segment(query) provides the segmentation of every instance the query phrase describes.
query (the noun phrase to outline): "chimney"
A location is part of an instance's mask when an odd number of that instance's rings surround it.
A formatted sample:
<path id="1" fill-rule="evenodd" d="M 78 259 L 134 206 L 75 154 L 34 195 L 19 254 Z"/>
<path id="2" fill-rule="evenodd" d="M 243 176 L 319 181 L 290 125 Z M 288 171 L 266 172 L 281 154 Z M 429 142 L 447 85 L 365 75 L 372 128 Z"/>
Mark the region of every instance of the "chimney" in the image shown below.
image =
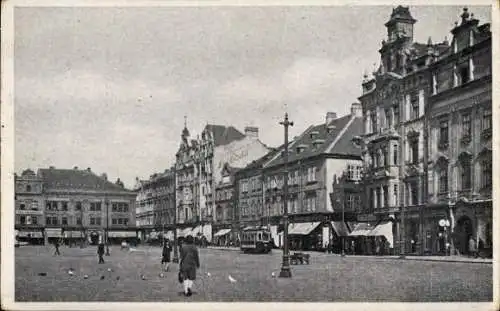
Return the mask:
<path id="1" fill-rule="evenodd" d="M 362 111 L 362 107 L 360 103 L 352 103 L 351 108 L 351 116 L 357 117 L 361 117 L 363 116 Z"/>
<path id="2" fill-rule="evenodd" d="M 108 174 L 105 173 L 101 174 L 101 178 L 102 178 L 107 181 L 108 180 L 107 175 Z"/>
<path id="3" fill-rule="evenodd" d="M 245 134 L 247 137 L 254 138 L 258 138 L 258 134 L 259 130 L 258 127 L 252 127 L 249 126 L 245 127 Z"/>
<path id="4" fill-rule="evenodd" d="M 74 166 L 73 170 L 74 168 L 74 170 L 78 170 L 78 166 Z"/>
<path id="5" fill-rule="evenodd" d="M 91 168 L 89 166 L 87 169 L 87 172 L 91 172 Z"/>
<path id="6" fill-rule="evenodd" d="M 326 117 L 326 125 L 327 125 L 337 118 L 337 114 L 334 112 L 327 112 Z"/>
<path id="7" fill-rule="evenodd" d="M 51 169 L 51 170 L 56 168 L 54 167 L 56 166 L 50 166 L 49 169 Z"/>

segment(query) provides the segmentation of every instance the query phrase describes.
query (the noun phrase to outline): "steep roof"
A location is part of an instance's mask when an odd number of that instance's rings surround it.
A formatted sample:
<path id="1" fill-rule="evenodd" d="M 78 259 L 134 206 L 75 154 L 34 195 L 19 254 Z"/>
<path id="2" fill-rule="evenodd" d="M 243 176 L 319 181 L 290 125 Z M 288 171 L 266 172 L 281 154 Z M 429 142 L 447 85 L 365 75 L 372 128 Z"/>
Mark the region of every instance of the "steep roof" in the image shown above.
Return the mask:
<path id="1" fill-rule="evenodd" d="M 240 171 L 247 171 L 261 168 L 263 165 L 265 163 L 278 153 L 282 151 L 284 144 L 276 148 L 271 148 L 271 150 L 263 156 L 253 161 L 246 166 Z"/>
<path id="2" fill-rule="evenodd" d="M 288 161 L 291 162 L 301 160 L 322 154 L 330 154 L 350 156 L 361 156 L 361 151 L 352 144 L 351 140 L 354 136 L 361 135 L 363 131 L 363 125 L 362 118 L 348 115 L 332 120 L 328 125 L 324 123 L 310 127 L 301 135 L 297 139 L 293 145 L 289 149 Z M 278 156 L 267 165 L 272 166 L 283 164 L 284 160 L 282 156 Z M 299 154 L 297 151 L 298 148 L 304 148 Z M 280 152 L 284 149 L 281 147 Z"/>
<path id="3" fill-rule="evenodd" d="M 226 145 L 234 141 L 242 139 L 246 136 L 245 135 L 232 126 L 214 125 L 209 124 L 205 126 L 204 131 L 208 131 L 212 133 L 214 141 L 215 146 Z"/>
<path id="4" fill-rule="evenodd" d="M 132 194 L 133 192 L 127 189 L 121 187 L 99 176 L 88 170 L 68 169 L 60 169 L 50 168 L 48 169 L 39 169 L 39 175 L 43 180 L 45 188 L 49 190 L 77 189 L 80 190 L 104 191 L 115 192 L 122 192 Z"/>

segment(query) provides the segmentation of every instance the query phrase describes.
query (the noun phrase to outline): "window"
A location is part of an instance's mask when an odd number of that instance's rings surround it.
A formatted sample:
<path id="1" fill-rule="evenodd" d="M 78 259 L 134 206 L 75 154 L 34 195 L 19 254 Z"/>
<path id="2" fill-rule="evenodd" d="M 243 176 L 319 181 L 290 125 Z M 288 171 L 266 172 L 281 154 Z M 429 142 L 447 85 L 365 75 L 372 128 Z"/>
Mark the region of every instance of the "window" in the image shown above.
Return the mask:
<path id="1" fill-rule="evenodd" d="M 96 225 L 101 225 L 101 218 L 99 217 L 100 218 L 95 218 L 95 221 Z"/>
<path id="2" fill-rule="evenodd" d="M 21 215 L 19 219 L 20 219 L 20 224 L 26 224 L 26 216 L 25 215 Z"/>
<path id="3" fill-rule="evenodd" d="M 352 194 L 348 194 L 346 195 L 347 199 L 346 204 L 346 209 L 354 209 L 354 195 Z"/>
<path id="4" fill-rule="evenodd" d="M 444 193 L 448 192 L 448 169 L 447 162 L 446 164 L 442 164 L 442 165 L 439 170 L 439 193 Z"/>
<path id="5" fill-rule="evenodd" d="M 449 135 L 448 120 L 441 120 L 440 123 L 439 142 L 439 146 L 442 148 L 447 147 L 449 140 Z"/>
<path id="6" fill-rule="evenodd" d="M 483 131 L 490 130 L 492 127 L 492 109 L 490 108 L 486 108 L 483 110 L 482 129 Z"/>
<path id="7" fill-rule="evenodd" d="M 469 156 L 465 155 L 460 157 L 462 158 L 460 160 L 461 164 L 461 189 L 463 190 L 467 190 L 471 188 L 471 161 Z"/>
<path id="8" fill-rule="evenodd" d="M 369 192 L 369 196 L 371 204 L 372 209 L 376 209 L 375 190 L 376 189 L 371 189 Z"/>
<path id="9" fill-rule="evenodd" d="M 418 195 L 418 190 L 417 183 L 415 182 L 413 182 L 409 184 L 410 188 L 411 200 L 410 205 L 417 205 L 419 204 Z"/>
<path id="10" fill-rule="evenodd" d="M 77 211 L 81 211 L 82 209 L 82 202 L 76 202 L 75 206 L 75 210 Z"/>
<path id="11" fill-rule="evenodd" d="M 389 147 L 385 146 L 383 148 L 383 163 L 384 167 L 387 167 L 389 163 L 388 164 L 389 160 L 389 155 L 388 148 Z"/>
<path id="12" fill-rule="evenodd" d="M 419 101 L 418 94 L 414 93 L 415 94 L 412 94 L 410 98 L 411 108 L 411 119 L 415 119 L 419 117 Z"/>
<path id="13" fill-rule="evenodd" d="M 471 117 L 470 113 L 466 113 L 462 115 L 462 137 L 470 137 L 471 135 Z"/>
<path id="14" fill-rule="evenodd" d="M 92 218 L 91 216 L 90 221 L 90 225 L 95 225 L 95 218 Z"/>
<path id="15" fill-rule="evenodd" d="M 488 160 L 484 160 L 481 162 L 482 174 L 482 188 L 491 188 L 492 186 L 492 163 L 491 159 L 486 159 Z"/>
<path id="16" fill-rule="evenodd" d="M 460 79 L 458 84 L 464 84 L 468 82 L 469 82 L 470 78 L 469 71 L 469 67 L 467 62 L 466 64 L 459 67 L 458 70 L 459 79 Z"/>
<path id="17" fill-rule="evenodd" d="M 377 204 L 378 208 L 381 208 L 382 206 L 382 193 L 380 188 L 377 188 L 376 190 Z"/>
<path id="18" fill-rule="evenodd" d="M 378 131 L 377 126 L 377 115 L 375 110 L 374 109 L 371 113 L 371 119 L 372 133 Z"/>
<path id="19" fill-rule="evenodd" d="M 26 185 L 26 192 L 31 192 L 32 188 L 31 189 L 31 185 Z"/>
<path id="20" fill-rule="evenodd" d="M 391 110 L 389 109 L 385 109 L 385 118 L 386 126 L 387 128 L 391 128 L 392 126 L 392 121 Z"/>
<path id="21" fill-rule="evenodd" d="M 393 165 L 398 165 L 398 145 L 393 145 Z"/>
<path id="22" fill-rule="evenodd" d="M 393 192 L 394 206 L 398 206 L 398 200 L 399 202 L 398 193 L 398 185 L 393 185 Z"/>
<path id="23" fill-rule="evenodd" d="M 31 210 L 36 211 L 38 210 L 38 201 L 32 201 L 31 204 Z"/>
<path id="24" fill-rule="evenodd" d="M 307 177 L 307 181 L 309 182 L 313 182 L 316 181 L 316 167 L 312 167 L 308 168 L 307 175 L 308 173 Z"/>
<path id="25" fill-rule="evenodd" d="M 32 216 L 31 218 L 31 222 L 33 225 L 37 225 L 38 223 L 38 221 L 37 216 Z"/>
<path id="26" fill-rule="evenodd" d="M 90 211 L 101 211 L 101 207 L 102 203 L 100 202 L 91 202 L 90 205 Z"/>
<path id="27" fill-rule="evenodd" d="M 353 165 L 348 165 L 348 180 L 353 181 L 359 181 L 361 178 L 361 166 Z"/>
<path id="28" fill-rule="evenodd" d="M 78 217 L 76 219 L 76 224 L 78 225 L 82 225 L 82 218 Z"/>
<path id="29" fill-rule="evenodd" d="M 26 208 L 25 204 L 23 203 L 21 203 L 19 209 L 21 210 L 25 210 Z"/>
<path id="30" fill-rule="evenodd" d="M 62 217 L 61 222 L 62 225 L 68 225 L 68 218 L 66 217 Z"/>
<path id="31" fill-rule="evenodd" d="M 411 155 L 411 163 L 416 164 L 418 164 L 418 138 L 410 141 Z"/>
<path id="32" fill-rule="evenodd" d="M 400 121 L 399 107 L 398 105 L 394 105 L 393 108 L 394 119 L 393 121 L 394 125 L 397 125 Z"/>
<path id="33" fill-rule="evenodd" d="M 384 207 L 388 207 L 389 205 L 388 201 L 389 197 L 388 190 L 388 186 L 383 186 L 383 190 L 384 202 Z"/>

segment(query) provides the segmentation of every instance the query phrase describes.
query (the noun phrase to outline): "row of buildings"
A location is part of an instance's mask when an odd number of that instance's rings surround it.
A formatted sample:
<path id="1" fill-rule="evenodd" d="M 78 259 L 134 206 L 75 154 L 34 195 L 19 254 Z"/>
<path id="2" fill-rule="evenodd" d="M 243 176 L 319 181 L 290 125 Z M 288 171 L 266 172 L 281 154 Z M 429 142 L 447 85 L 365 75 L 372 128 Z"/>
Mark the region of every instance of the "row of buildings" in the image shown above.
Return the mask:
<path id="1" fill-rule="evenodd" d="M 467 253 L 468 241 L 472 236 L 483 249 L 492 249 L 492 102 L 491 33 L 488 24 L 480 24 L 465 7 L 460 20 L 451 31 L 452 39 L 436 43 L 430 38 L 427 43 L 414 42 L 414 20 L 408 7 L 397 6 L 386 24 L 387 38 L 383 40 L 380 50 L 380 67 L 370 75 L 364 75 L 359 103 L 351 104 L 350 114 L 339 117 L 333 112 L 326 113 L 324 122 L 309 127 L 288 144 L 288 200 L 290 245 L 292 249 L 323 249 L 329 244 L 339 249 L 342 236 L 362 247 L 370 254 L 378 244 L 372 237 L 382 238 L 390 251 L 422 254 L 446 252 Z M 160 234 L 172 238 L 174 229 L 180 238 L 189 234 L 215 244 L 237 243 L 241 230 L 254 226 L 268 226 L 277 247 L 283 244 L 283 211 L 284 145 L 272 149 L 261 142 L 258 128 L 248 126 L 242 133 L 233 126 L 207 125 L 195 139 L 185 125 L 181 133 L 175 163 L 165 171 L 151 175 L 147 180 L 137 179 L 135 189 L 130 192 L 88 171 L 70 170 L 67 174 L 87 174 L 99 179 L 102 189 L 87 189 L 71 200 L 71 207 L 81 201 L 84 207 L 70 215 L 77 225 L 78 212 L 84 211 L 81 232 L 91 230 L 104 215 L 101 208 L 94 217 L 96 206 L 86 198 L 91 191 L 98 202 L 114 204 L 112 192 L 128 202 L 128 222 L 116 211 L 116 227 L 125 226 L 142 241 L 157 239 Z M 31 197 L 39 197 L 39 206 L 46 207 L 43 226 L 49 229 L 62 222 L 58 212 L 53 215 L 48 203 L 57 198 L 72 196 L 79 182 L 55 192 L 44 180 L 46 174 L 60 170 L 48 169 L 35 174 L 27 173 L 15 178 L 17 195 L 16 226 L 21 224 L 20 202 Z M 29 182 L 41 181 L 40 193 L 31 194 L 21 191 Z M 78 226 L 71 228 L 68 221 L 67 232 L 78 232 Z"/>

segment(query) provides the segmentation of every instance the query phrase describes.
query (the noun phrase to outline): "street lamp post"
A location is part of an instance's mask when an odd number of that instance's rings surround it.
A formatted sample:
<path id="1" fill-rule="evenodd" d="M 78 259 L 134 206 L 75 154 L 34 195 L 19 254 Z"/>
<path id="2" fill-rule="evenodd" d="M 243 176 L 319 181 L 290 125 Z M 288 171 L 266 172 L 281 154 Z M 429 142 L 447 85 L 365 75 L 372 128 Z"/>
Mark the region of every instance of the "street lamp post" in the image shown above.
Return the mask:
<path id="1" fill-rule="evenodd" d="M 401 210 L 400 229 L 400 253 L 399 257 L 400 259 L 404 259 L 405 257 L 405 246 L 406 241 L 405 236 L 405 204 L 406 203 L 402 202 L 401 206 Z"/>
<path id="2" fill-rule="evenodd" d="M 106 220 L 106 232 L 105 236 L 106 240 L 106 251 L 105 255 L 108 256 L 110 256 L 109 247 L 109 200 L 106 199 Z"/>
<path id="3" fill-rule="evenodd" d="M 342 234 L 341 239 L 341 243 L 342 241 L 341 248 L 341 256 L 344 257 L 345 255 L 345 238 Z M 344 201 L 341 202 L 342 208 L 342 226 L 345 226 L 345 206 Z"/>
<path id="4" fill-rule="evenodd" d="M 287 169 L 288 161 L 288 127 L 293 126 L 293 122 L 289 121 L 287 112 L 283 121 L 279 123 L 284 126 L 284 141 L 285 139 L 284 148 L 285 153 L 284 156 L 284 173 L 283 171 L 284 179 L 283 195 L 284 213 L 283 217 L 284 229 L 284 234 L 283 241 L 284 239 L 283 254 L 283 260 L 281 269 L 279 277 L 284 278 L 288 278 L 292 277 L 289 262 L 288 236 L 288 172 L 288 167 Z"/>

